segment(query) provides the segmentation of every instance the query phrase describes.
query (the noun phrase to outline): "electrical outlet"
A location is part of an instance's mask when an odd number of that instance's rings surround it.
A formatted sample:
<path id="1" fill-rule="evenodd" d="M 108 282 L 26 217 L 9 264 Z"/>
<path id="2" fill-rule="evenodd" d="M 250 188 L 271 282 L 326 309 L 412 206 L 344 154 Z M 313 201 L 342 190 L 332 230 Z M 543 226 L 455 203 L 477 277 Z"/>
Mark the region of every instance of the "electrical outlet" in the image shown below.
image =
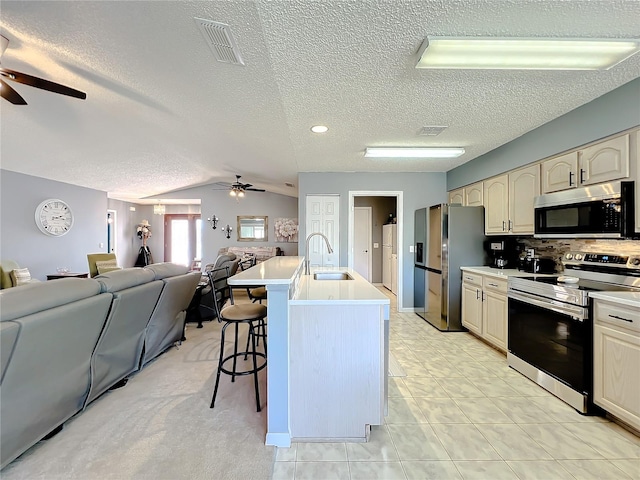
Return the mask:
<path id="1" fill-rule="evenodd" d="M 99 248 L 102 248 L 100 249 L 104 248 L 104 243 L 100 242 L 102 243 L 99 243 Z"/>
<path id="2" fill-rule="evenodd" d="M 410 245 L 409 248 L 409 253 L 414 253 L 414 245 Z"/>
<path id="3" fill-rule="evenodd" d="M 379 243 L 374 243 L 373 246 L 373 248 L 379 248 Z"/>

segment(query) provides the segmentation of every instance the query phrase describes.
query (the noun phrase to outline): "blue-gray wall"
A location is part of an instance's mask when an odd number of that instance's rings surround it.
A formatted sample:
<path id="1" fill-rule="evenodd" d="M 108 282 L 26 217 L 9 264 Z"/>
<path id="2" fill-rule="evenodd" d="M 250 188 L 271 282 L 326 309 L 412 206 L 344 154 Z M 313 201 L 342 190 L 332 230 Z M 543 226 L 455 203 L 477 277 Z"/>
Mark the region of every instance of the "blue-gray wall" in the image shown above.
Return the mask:
<path id="1" fill-rule="evenodd" d="M 88 272 L 87 253 L 107 252 L 106 214 L 108 209 L 117 211 L 116 250 L 119 266 L 128 267 L 134 266 L 141 243 L 136 234 L 136 227 L 144 218 L 150 222 L 152 234 L 148 244 L 155 262 L 164 262 L 164 230 L 163 217 L 153 214 L 153 206 L 108 199 L 105 192 L 0 169 L 0 258 L 14 260 L 22 267 L 27 267 L 35 278 L 46 280 L 46 274 L 56 273 L 56 267 L 67 267 L 76 272 Z M 251 192 L 243 199 L 236 201 L 229 196 L 227 191 L 215 191 L 213 186 L 205 186 L 162 195 L 163 198 L 200 199 L 202 205 L 166 205 L 166 213 L 189 213 L 202 211 L 203 220 L 215 213 L 220 219 L 220 226 L 228 223 L 235 229 L 230 240 L 222 234 L 220 229 L 213 230 L 203 221 L 203 264 L 213 262 L 222 246 L 253 245 L 259 246 L 270 245 L 280 246 L 287 255 L 297 255 L 297 243 L 275 243 L 273 225 L 276 217 L 297 218 L 297 198 L 270 193 Z M 62 237 L 52 237 L 42 234 L 35 223 L 35 208 L 46 198 L 58 198 L 68 202 L 74 214 L 74 225 L 71 231 Z M 236 242 L 236 215 L 269 215 L 269 242 Z"/>
<path id="2" fill-rule="evenodd" d="M 201 201 L 200 208 L 203 221 L 202 242 L 202 265 L 214 262 L 221 247 L 240 246 L 279 246 L 288 255 L 297 255 L 297 244 L 276 242 L 274 232 L 274 220 L 279 217 L 290 218 L 298 218 L 297 198 L 266 192 L 247 192 L 244 198 L 236 200 L 229 196 L 228 189 L 220 190 L 218 185 L 206 185 L 160 195 L 164 199 L 176 198 L 183 199 L 197 199 Z M 268 240 L 264 242 L 237 242 L 237 219 L 238 215 L 261 216 L 268 216 Z M 205 220 L 215 214 L 219 219 L 218 228 L 214 231 Z M 222 233 L 221 227 L 227 224 L 232 227 L 233 231 L 229 239 Z"/>
<path id="3" fill-rule="evenodd" d="M 32 276 L 41 280 L 46 280 L 46 275 L 56 273 L 56 267 L 67 267 L 76 272 L 88 272 L 87 253 L 106 251 L 106 225 L 107 193 L 99 191 L 12 172 L 0 169 L 0 258 L 15 261 L 23 268 L 29 268 Z M 74 215 L 74 226 L 68 233 L 60 237 L 54 237 L 43 234 L 35 224 L 35 209 L 44 200 L 49 198 L 58 198 L 68 203 Z M 104 243 L 104 249 L 99 248 L 100 242 Z"/>
<path id="4" fill-rule="evenodd" d="M 305 221 L 306 195 L 340 194 L 340 264 L 346 266 L 348 262 L 348 227 L 349 191 L 375 191 L 382 195 L 386 192 L 399 191 L 403 192 L 403 212 L 398 211 L 398 219 L 402 218 L 402 245 L 397 246 L 403 250 L 403 262 L 400 267 L 403 285 L 402 296 L 399 307 L 408 308 L 413 307 L 413 282 L 414 254 L 409 252 L 409 246 L 414 244 L 414 211 L 419 208 L 447 201 L 445 173 L 299 173 L 299 190 L 298 207 L 300 214 L 300 234 L 298 247 L 301 255 L 305 255 Z"/>
<path id="5" fill-rule="evenodd" d="M 448 172 L 447 177 L 447 189 L 451 190 L 463 186 L 503 173 L 507 171 L 580 146 L 630 128 L 640 125 L 640 79 L 636 79 L 558 118 L 539 127 L 504 145 Z"/>

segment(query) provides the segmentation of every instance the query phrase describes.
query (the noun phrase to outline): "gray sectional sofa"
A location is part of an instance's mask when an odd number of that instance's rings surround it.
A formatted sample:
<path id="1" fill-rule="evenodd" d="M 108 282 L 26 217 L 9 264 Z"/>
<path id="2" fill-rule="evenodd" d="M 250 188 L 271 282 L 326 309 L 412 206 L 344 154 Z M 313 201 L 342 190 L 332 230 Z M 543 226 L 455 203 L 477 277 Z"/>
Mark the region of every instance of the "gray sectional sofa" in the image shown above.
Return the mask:
<path id="1" fill-rule="evenodd" d="M 187 267 L 166 263 L 115 271 L 89 279 L 69 278 L 31 284 L 4 290 L 0 294 L 0 452 L 2 468 L 73 416 L 111 387 L 141 368 L 182 338 L 185 313 L 200 278 L 200 272 L 187 272 Z"/>

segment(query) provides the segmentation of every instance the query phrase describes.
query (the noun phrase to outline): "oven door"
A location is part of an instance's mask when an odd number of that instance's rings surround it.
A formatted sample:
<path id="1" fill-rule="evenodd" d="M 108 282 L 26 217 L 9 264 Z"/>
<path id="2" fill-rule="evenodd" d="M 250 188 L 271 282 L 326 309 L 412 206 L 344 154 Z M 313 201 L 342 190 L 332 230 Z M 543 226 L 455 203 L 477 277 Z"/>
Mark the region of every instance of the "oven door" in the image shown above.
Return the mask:
<path id="1" fill-rule="evenodd" d="M 591 390 L 591 342 L 592 328 L 587 308 L 568 304 L 518 291 L 511 290 L 508 294 L 509 315 L 508 320 L 508 349 L 510 354 L 554 378 L 577 392 L 588 394 Z"/>

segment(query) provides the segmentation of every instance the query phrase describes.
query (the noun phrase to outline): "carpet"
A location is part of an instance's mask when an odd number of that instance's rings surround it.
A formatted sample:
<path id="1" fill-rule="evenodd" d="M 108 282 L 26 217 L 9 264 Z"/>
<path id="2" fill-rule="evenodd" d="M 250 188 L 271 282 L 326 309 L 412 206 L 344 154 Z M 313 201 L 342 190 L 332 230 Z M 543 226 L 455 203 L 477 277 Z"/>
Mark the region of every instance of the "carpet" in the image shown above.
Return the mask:
<path id="1" fill-rule="evenodd" d="M 179 348 L 173 347 L 132 377 L 124 387 L 107 392 L 66 423 L 63 430 L 51 439 L 39 442 L 0 473 L 3 480 L 30 479 L 77 480 L 106 479 L 246 479 L 265 480 L 271 478 L 276 447 L 265 446 L 266 422 L 266 372 L 261 370 L 260 385 L 262 412 L 256 412 L 252 377 L 240 377 L 232 384 L 229 376 L 222 375 L 215 408 L 209 409 L 215 378 L 221 325 L 216 321 L 205 323 L 203 329 L 197 329 L 195 324 L 188 324 L 187 339 Z M 232 346 L 227 342 L 226 350 Z"/>

